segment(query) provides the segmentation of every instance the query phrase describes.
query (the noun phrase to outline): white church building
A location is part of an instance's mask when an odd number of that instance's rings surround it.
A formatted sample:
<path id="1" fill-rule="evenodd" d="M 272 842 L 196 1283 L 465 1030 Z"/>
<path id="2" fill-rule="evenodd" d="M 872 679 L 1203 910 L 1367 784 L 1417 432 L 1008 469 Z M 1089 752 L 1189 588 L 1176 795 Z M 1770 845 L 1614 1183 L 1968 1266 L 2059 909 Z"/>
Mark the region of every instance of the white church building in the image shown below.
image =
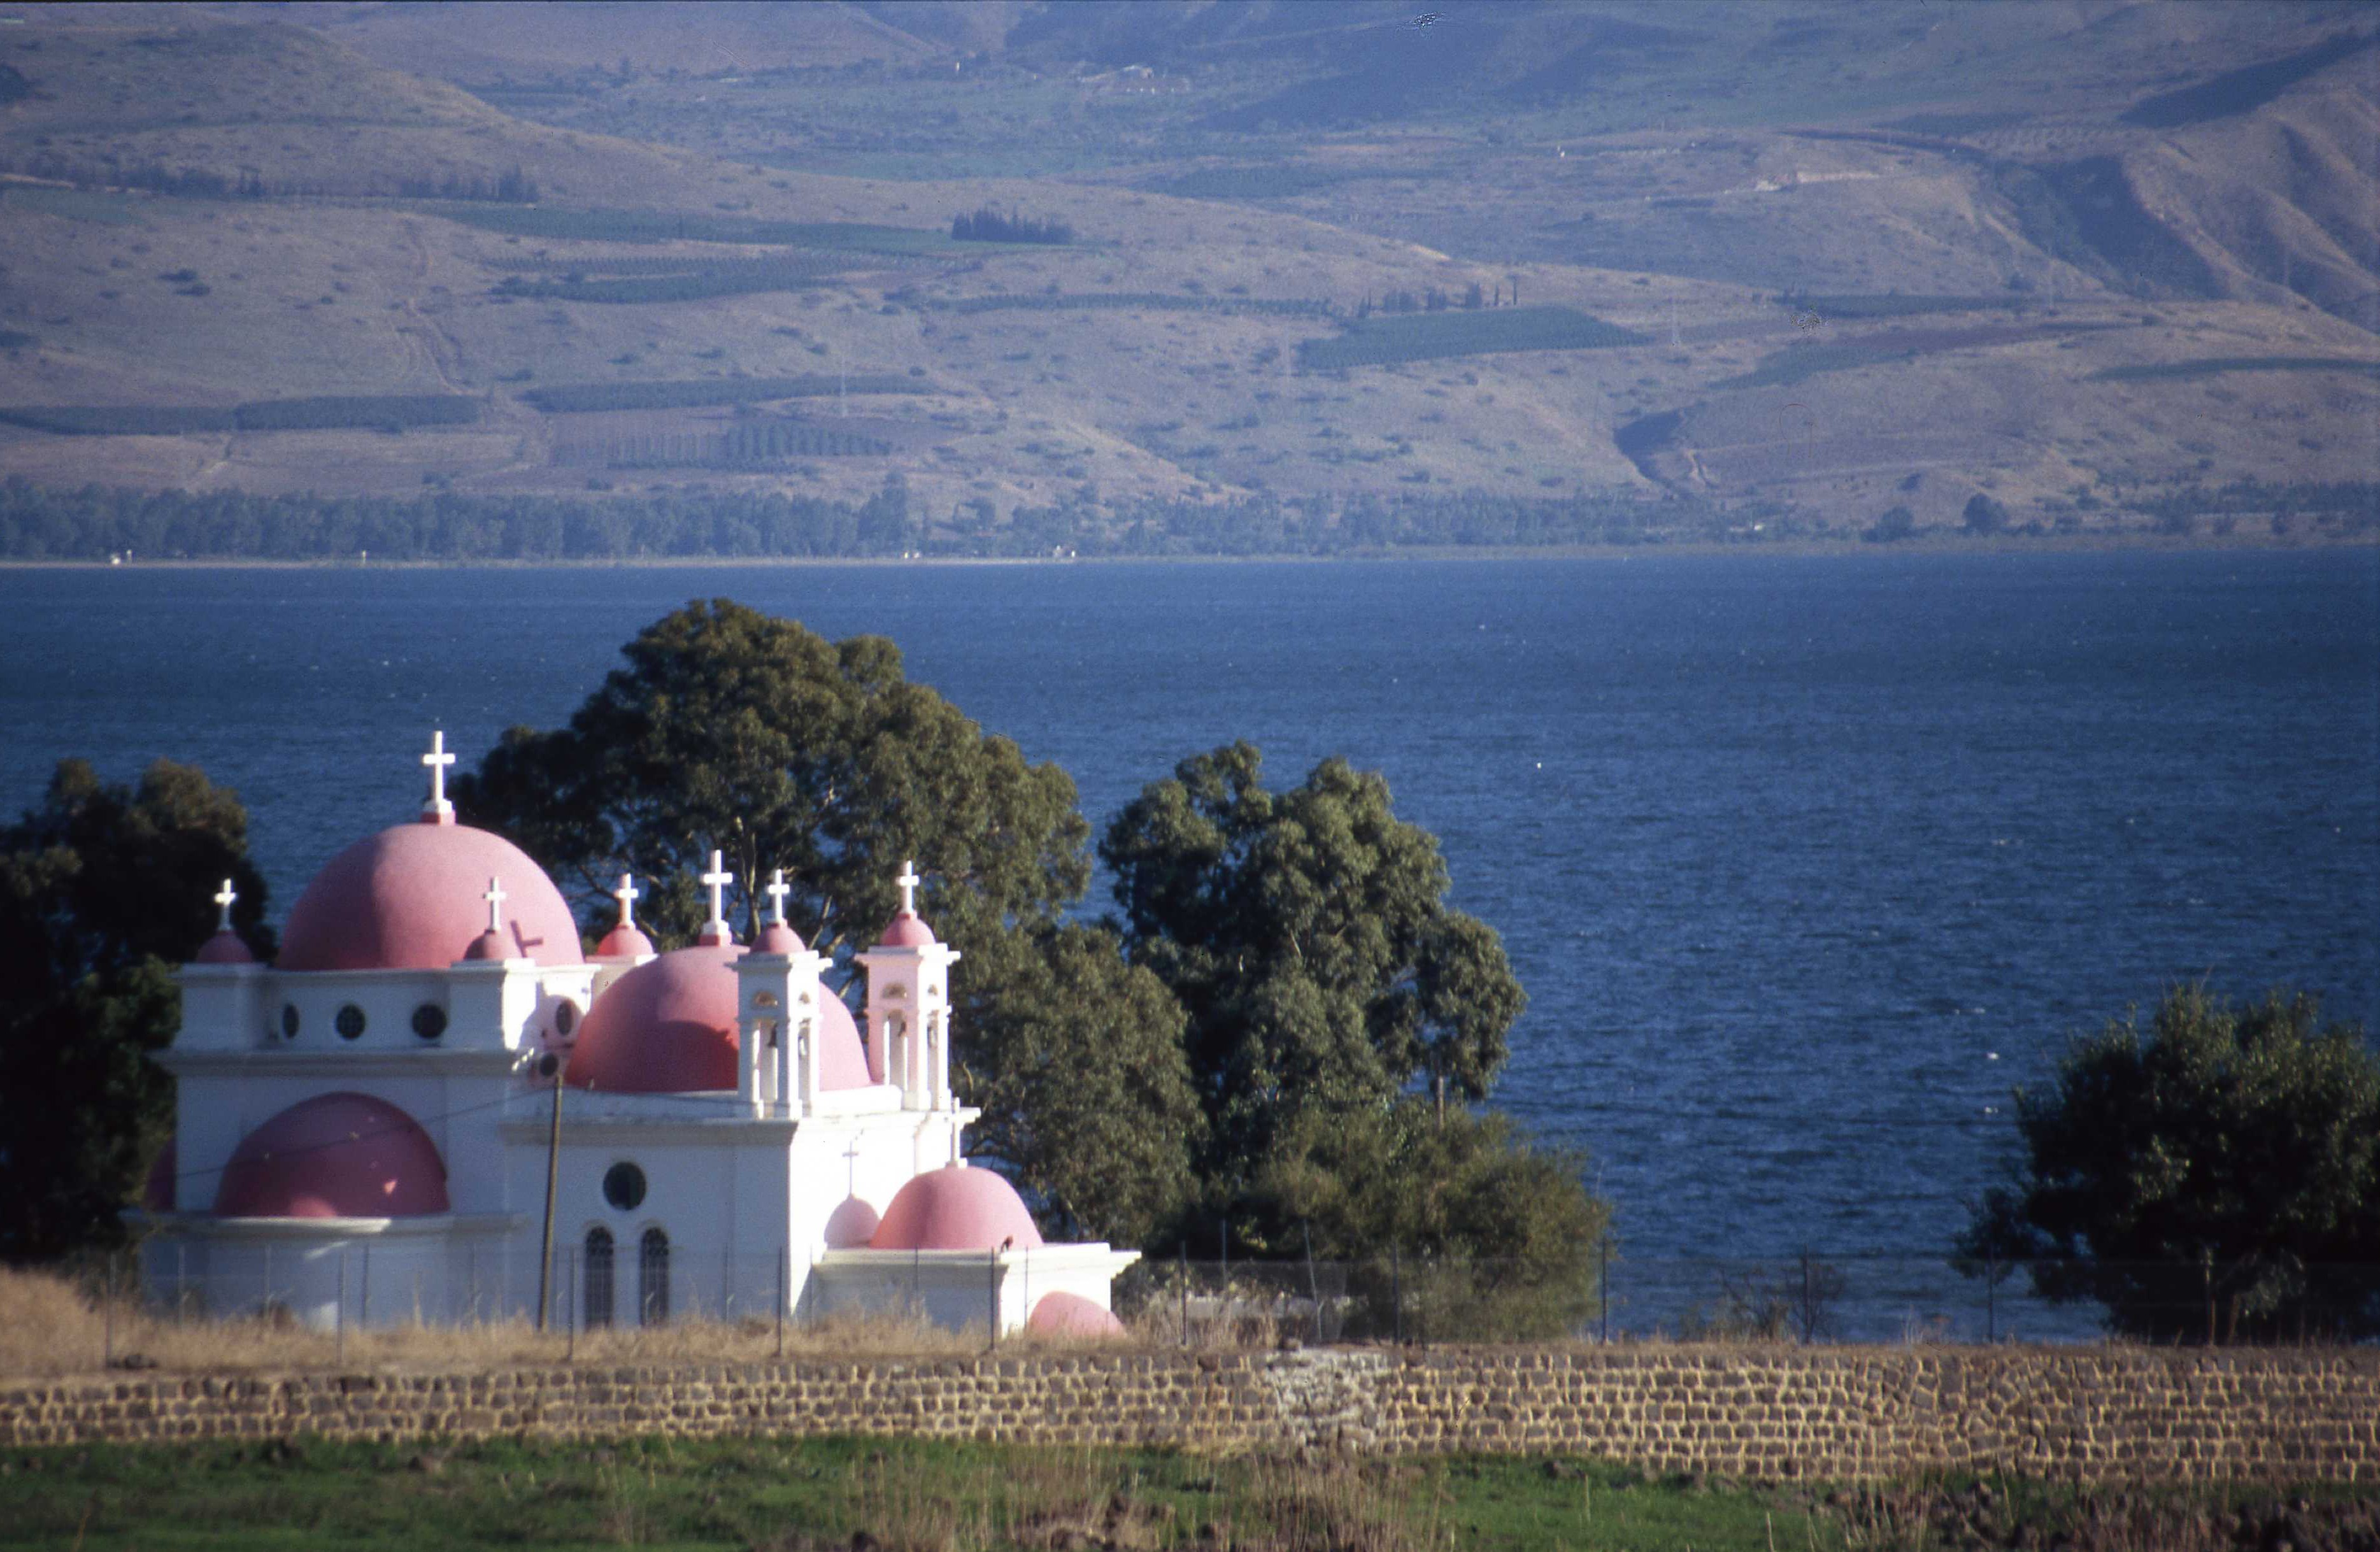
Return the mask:
<path id="1" fill-rule="evenodd" d="M 694 945 L 660 954 L 633 921 L 634 882 L 620 879 L 618 923 L 589 955 L 563 894 L 531 857 L 495 834 L 458 823 L 445 794 L 443 734 L 426 756 L 431 793 L 419 818 L 367 836 L 330 860 L 290 908 L 275 964 L 260 964 L 231 927 L 228 881 L 219 932 L 181 972 L 182 1027 L 160 1061 L 177 1079 L 176 1134 L 138 1215 L 151 1283 L 222 1313 L 274 1306 L 314 1327 L 534 1316 L 542 1286 L 550 1320 L 591 1328 L 702 1316 L 797 1319 L 841 1311 L 917 1311 L 941 1325 L 1084 1334 L 1111 1331 L 1111 1282 L 1137 1255 L 1099 1243 L 1047 1244 L 1005 1178 L 963 1161 L 963 1133 L 976 1116 L 951 1091 L 949 975 L 957 959 L 915 910 L 915 869 L 904 866 L 901 909 L 864 953 L 865 1008 L 857 1021 L 823 976 L 829 965 L 784 923 L 782 872 L 756 942 L 735 943 L 722 910 L 731 879 L 712 855 L 710 920 Z"/>

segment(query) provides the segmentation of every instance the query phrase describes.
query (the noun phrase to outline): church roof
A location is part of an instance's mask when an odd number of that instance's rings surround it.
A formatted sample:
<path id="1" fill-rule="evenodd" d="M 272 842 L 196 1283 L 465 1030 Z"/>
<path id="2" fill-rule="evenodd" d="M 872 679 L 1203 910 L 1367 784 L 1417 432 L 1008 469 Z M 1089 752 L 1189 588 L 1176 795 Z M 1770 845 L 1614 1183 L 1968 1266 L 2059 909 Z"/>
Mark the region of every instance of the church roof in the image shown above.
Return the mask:
<path id="1" fill-rule="evenodd" d="M 1062 1290 L 1050 1291 L 1036 1301 L 1026 1322 L 1026 1329 L 1035 1336 L 1080 1339 L 1090 1338 L 1114 1338 L 1127 1335 L 1124 1327 L 1113 1314 L 1091 1299 Z"/>
<path id="2" fill-rule="evenodd" d="M 961 1250 L 1030 1249 L 1044 1243 L 1027 1208 L 1007 1180 L 990 1170 L 959 1163 L 915 1176 L 893 1196 L 869 1243 L 869 1248 L 880 1250 Z"/>
<path id="3" fill-rule="evenodd" d="M 445 1166 L 433 1141 L 407 1112 L 384 1100 L 354 1092 L 334 1092 L 302 1101 L 275 1114 L 244 1136 L 223 1172 L 214 1203 L 217 1216 L 280 1218 L 393 1218 L 449 1212 Z"/>
<path id="4" fill-rule="evenodd" d="M 349 846 L 321 869 L 298 898 L 285 927 L 277 968 L 288 971 L 443 969 L 466 956 L 488 926 L 487 889 L 492 879 L 503 879 L 505 954 L 553 966 L 582 964 L 577 928 L 567 903 L 540 867 L 508 841 L 488 831 L 447 821 L 397 825 Z"/>
<path id="5" fill-rule="evenodd" d="M 625 973 L 596 998 L 581 1026 L 564 1080 L 569 1085 L 612 1092 L 673 1094 L 737 1088 L 738 994 L 735 964 L 747 951 L 739 945 L 704 943 L 665 953 Z M 830 1090 L 863 1087 L 871 1081 L 856 1025 L 839 999 L 827 992 L 820 999 L 820 1088 Z"/>

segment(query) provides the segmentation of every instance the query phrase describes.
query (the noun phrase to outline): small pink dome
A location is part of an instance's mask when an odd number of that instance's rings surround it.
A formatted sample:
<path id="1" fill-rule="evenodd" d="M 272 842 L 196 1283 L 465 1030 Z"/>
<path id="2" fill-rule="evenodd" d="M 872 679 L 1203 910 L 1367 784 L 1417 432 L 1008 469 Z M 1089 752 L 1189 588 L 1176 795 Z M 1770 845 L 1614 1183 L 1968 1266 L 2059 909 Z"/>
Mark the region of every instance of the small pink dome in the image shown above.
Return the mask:
<path id="1" fill-rule="evenodd" d="M 431 1137 L 409 1115 L 393 1104 L 359 1093 L 341 1092 L 319 1096 L 284 1109 L 250 1132 L 239 1144 L 223 1174 L 213 1206 L 217 1216 L 285 1218 L 390 1218 L 449 1212 L 445 1168 Z"/>
<path id="2" fill-rule="evenodd" d="M 666 953 L 625 973 L 597 998 L 580 1026 L 564 1082 L 577 1086 L 612 1092 L 670 1093 L 733 1089 L 738 1086 L 738 986 L 734 965 L 747 952 L 739 945 L 698 945 Z M 861 1088 L 870 1081 L 856 1027 L 847 1011 L 829 993 L 820 1015 L 821 1089 Z"/>
<path id="3" fill-rule="evenodd" d="M 176 1211 L 177 1199 L 177 1142 L 170 1139 L 152 1165 L 143 1189 L 142 1206 L 152 1213 Z"/>
<path id="4" fill-rule="evenodd" d="M 489 831 L 454 824 L 411 823 L 394 827 L 347 847 L 322 868 L 298 898 L 285 928 L 278 966 L 282 970 L 443 969 L 462 957 L 487 926 L 486 891 L 490 878 L 502 879 L 508 954 L 550 965 L 582 964 L 577 927 L 565 902 L 542 869 L 514 844 Z"/>
<path id="5" fill-rule="evenodd" d="M 929 926 L 913 912 L 905 911 L 896 915 L 885 928 L 879 940 L 879 947 L 917 948 L 934 945 L 938 940 Z"/>
<path id="6" fill-rule="evenodd" d="M 243 940 L 235 932 L 226 928 L 217 932 L 201 947 L 194 957 L 193 963 L 210 964 L 255 964 L 253 955 Z"/>
<path id="7" fill-rule="evenodd" d="M 1069 1291 L 1054 1291 L 1037 1300 L 1026 1322 L 1027 1331 L 1036 1336 L 1075 1339 L 1123 1339 L 1128 1334 L 1117 1316 L 1090 1299 Z"/>
<path id="8" fill-rule="evenodd" d="M 603 959 L 638 959 L 650 957 L 656 952 L 652 942 L 642 930 L 632 925 L 615 925 L 597 945 L 594 957 Z"/>
<path id="9" fill-rule="evenodd" d="M 508 957 L 506 942 L 494 929 L 486 929 L 475 938 L 464 952 L 463 959 L 470 961 L 500 961 Z"/>
<path id="10" fill-rule="evenodd" d="M 1011 1249 L 1038 1248 L 1043 1242 L 1025 1204 L 1006 1179 L 989 1170 L 955 1164 L 916 1176 L 896 1194 L 869 1241 L 870 1248 L 884 1250 L 993 1250 L 1007 1241 Z"/>
<path id="11" fill-rule="evenodd" d="M 762 927 L 752 946 L 755 952 L 789 955 L 804 952 L 805 946 L 799 936 L 787 925 L 771 922 Z"/>
<path id="12" fill-rule="evenodd" d="M 880 1216 L 870 1204 L 855 1195 L 847 1198 L 837 1206 L 828 1219 L 823 1231 L 824 1244 L 831 1249 L 849 1249 L 867 1248 L 880 1223 Z"/>

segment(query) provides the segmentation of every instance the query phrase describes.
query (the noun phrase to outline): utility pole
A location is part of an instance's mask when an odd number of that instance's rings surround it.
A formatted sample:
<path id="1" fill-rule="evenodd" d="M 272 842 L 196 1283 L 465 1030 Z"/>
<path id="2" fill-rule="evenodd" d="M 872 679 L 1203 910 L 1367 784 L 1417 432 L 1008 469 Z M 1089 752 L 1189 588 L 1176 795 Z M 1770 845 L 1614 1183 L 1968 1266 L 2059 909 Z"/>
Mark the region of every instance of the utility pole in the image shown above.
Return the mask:
<path id="1" fill-rule="evenodd" d="M 540 1062 L 552 1064 L 553 1080 L 549 1135 L 548 1173 L 541 1240 L 537 1329 L 541 1334 L 547 1329 L 550 1284 L 552 1258 L 562 1112 L 562 1064 L 558 1057 L 549 1052 Z"/>

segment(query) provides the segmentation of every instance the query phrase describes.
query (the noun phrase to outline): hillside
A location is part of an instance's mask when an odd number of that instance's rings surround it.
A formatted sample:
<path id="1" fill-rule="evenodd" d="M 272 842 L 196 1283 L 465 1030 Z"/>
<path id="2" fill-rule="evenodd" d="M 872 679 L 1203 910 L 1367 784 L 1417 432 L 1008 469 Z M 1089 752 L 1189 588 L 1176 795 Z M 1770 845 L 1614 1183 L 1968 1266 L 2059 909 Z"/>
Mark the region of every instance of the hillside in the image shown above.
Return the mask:
<path id="1" fill-rule="evenodd" d="M 2087 4 L 1925 9 L 1836 0 L 1768 6 L 1450 6 L 1426 29 L 1390 5 L 1046 6 L 28 7 L 0 39 L 0 476 L 192 490 L 625 497 L 696 488 L 864 499 L 894 479 L 948 536 L 1002 526 L 1020 509 L 1275 498 L 1613 498 L 1748 532 L 1860 533 L 1889 505 L 1951 526 L 1979 491 L 2046 529 L 2133 526 L 2156 494 L 2195 485 L 2359 481 L 2378 464 L 2380 53 L 2353 8 Z M 981 208 L 1072 241 L 953 241 L 952 217 Z"/>

